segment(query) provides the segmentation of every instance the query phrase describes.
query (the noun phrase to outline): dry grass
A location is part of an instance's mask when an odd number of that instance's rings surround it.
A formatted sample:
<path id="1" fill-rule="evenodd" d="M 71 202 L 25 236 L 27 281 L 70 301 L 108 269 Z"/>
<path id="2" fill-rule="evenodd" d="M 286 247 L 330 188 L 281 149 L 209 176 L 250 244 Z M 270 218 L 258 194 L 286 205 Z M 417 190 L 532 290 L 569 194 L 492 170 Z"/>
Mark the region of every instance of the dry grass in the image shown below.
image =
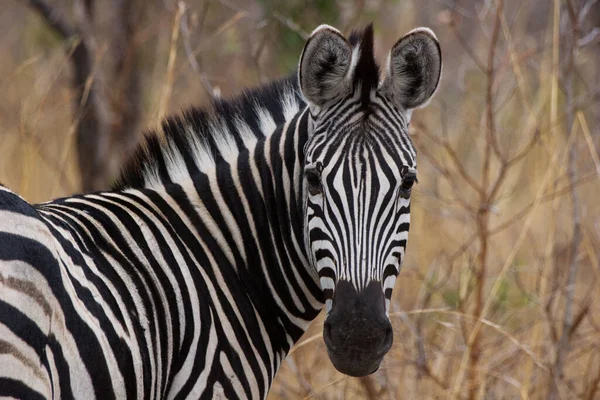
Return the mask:
<path id="1" fill-rule="evenodd" d="M 597 36 L 588 36 L 600 13 L 598 2 L 584 15 L 586 1 L 507 1 L 465 2 L 448 9 L 446 1 L 358 1 L 308 5 L 300 1 L 274 7 L 270 1 L 189 1 L 182 7 L 171 1 L 152 2 L 136 39 L 143 52 L 143 126 L 152 126 L 158 114 L 175 112 L 191 104 L 202 105 L 214 94 L 228 95 L 282 73 L 299 55 L 304 34 L 321 22 L 346 28 L 374 21 L 381 60 L 397 38 L 416 25 L 430 25 L 441 39 L 445 63 L 443 85 L 429 108 L 415 112 L 411 129 L 419 154 L 419 184 L 415 192 L 408 255 L 394 292 L 391 317 L 395 331 L 395 344 L 378 373 L 363 379 L 346 378 L 332 367 L 321 340 L 322 316 L 318 318 L 284 363 L 269 396 L 273 398 L 457 398 L 600 399 L 600 222 L 599 93 L 600 47 Z M 43 24 L 15 0 L 0 9 L 0 181 L 35 202 L 76 192 L 80 188 L 74 151 L 68 57 L 69 46 L 53 41 Z M 99 15 L 97 32 L 110 30 L 110 15 Z M 180 35 L 173 27 L 173 21 L 186 24 Z"/>

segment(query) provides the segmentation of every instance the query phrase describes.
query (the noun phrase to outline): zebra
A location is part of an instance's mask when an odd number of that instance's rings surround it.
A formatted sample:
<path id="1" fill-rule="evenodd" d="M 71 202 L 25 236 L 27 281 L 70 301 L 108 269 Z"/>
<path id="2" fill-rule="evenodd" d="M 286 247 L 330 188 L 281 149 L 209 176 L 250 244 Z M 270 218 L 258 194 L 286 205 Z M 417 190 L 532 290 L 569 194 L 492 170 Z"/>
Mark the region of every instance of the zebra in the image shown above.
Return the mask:
<path id="1" fill-rule="evenodd" d="M 310 35 L 302 52 L 296 74 L 246 92 L 232 100 L 218 100 L 207 109 L 192 109 L 165 120 L 160 128 L 148 133 L 110 191 L 72 196 L 33 206 L 7 188 L 0 185 L 0 396 L 31 399 L 54 398 L 108 399 L 135 398 L 264 398 L 286 354 L 324 307 L 327 314 L 322 333 L 330 360 L 339 371 L 350 376 L 364 376 L 377 371 L 394 338 L 388 314 L 392 290 L 404 257 L 409 230 L 411 189 L 417 180 L 416 153 L 407 130 L 413 108 L 424 107 L 437 89 L 441 75 L 441 48 L 432 30 L 418 27 L 399 39 L 389 53 L 383 74 L 375 60 L 372 25 L 347 37 L 331 26 L 321 25 Z"/>

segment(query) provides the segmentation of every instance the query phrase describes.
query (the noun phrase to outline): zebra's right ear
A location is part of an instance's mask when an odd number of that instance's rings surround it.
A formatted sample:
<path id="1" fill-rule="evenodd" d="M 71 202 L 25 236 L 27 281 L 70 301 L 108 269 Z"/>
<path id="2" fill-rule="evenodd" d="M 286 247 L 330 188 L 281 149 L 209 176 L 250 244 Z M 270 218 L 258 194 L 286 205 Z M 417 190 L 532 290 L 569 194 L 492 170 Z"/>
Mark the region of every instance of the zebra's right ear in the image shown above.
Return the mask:
<path id="1" fill-rule="evenodd" d="M 320 107 L 328 102 L 346 94 L 350 89 L 351 81 L 350 72 L 352 53 L 351 47 L 343 35 L 336 29 L 327 25 L 322 25 L 313 31 L 306 43 L 300 59 L 298 75 L 300 87 L 303 95 L 310 103 Z"/>

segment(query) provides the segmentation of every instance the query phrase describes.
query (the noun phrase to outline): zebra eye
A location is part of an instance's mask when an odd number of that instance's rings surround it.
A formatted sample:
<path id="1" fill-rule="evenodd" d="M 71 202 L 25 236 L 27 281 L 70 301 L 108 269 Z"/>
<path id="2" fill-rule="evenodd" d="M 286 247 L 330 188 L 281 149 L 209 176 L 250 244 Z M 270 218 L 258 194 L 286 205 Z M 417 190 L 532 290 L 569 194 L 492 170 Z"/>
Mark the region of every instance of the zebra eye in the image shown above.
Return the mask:
<path id="1" fill-rule="evenodd" d="M 308 185 L 308 189 L 311 195 L 316 195 L 322 192 L 322 188 L 320 178 L 320 172 L 316 169 L 305 170 L 305 175 Z"/>
<path id="2" fill-rule="evenodd" d="M 401 187 L 400 193 L 403 198 L 406 198 L 410 196 L 411 190 L 414 184 L 417 180 L 415 174 L 410 173 L 406 175 L 405 175 L 402 182 Z"/>

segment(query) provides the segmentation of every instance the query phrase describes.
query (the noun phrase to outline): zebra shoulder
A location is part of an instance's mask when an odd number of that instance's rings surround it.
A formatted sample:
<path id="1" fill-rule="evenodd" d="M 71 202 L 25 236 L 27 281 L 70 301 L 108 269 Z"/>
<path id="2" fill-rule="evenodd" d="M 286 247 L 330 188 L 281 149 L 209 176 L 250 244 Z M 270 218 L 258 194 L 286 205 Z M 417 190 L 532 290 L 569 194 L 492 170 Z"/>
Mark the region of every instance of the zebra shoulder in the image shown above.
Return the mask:
<path id="1" fill-rule="evenodd" d="M 43 269 L 52 271 L 52 275 L 56 274 L 52 266 L 56 264 L 55 243 L 54 236 L 43 219 L 38 212 L 36 207 L 5 187 L 0 186 L 0 273 L 8 273 L 8 271 L 23 273 L 24 269 L 18 263 L 25 263 Z"/>

